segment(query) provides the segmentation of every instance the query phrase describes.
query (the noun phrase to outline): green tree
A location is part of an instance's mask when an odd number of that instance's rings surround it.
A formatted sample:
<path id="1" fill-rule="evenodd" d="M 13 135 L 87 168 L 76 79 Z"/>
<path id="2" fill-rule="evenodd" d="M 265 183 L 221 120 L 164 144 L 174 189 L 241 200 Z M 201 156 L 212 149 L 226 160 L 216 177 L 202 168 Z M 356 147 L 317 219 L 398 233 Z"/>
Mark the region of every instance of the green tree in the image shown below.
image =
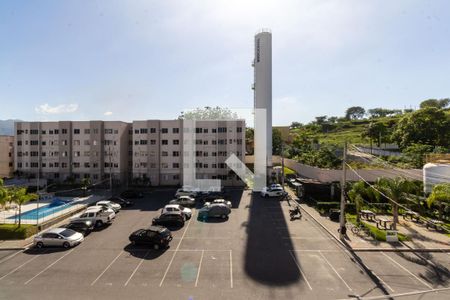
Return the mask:
<path id="1" fill-rule="evenodd" d="M 366 113 L 364 108 L 359 106 L 354 106 L 352 107 L 351 107 L 346 110 L 345 117 L 347 120 L 362 119 Z"/>
<path id="2" fill-rule="evenodd" d="M 403 151 L 404 156 L 406 157 L 408 162 L 415 168 L 422 168 L 425 162 L 425 155 L 432 152 L 434 147 L 430 145 L 416 144 L 411 144 L 410 146 L 406 147 Z"/>
<path id="3" fill-rule="evenodd" d="M 370 140 L 371 149 L 372 147 L 373 140 L 377 141 L 378 148 L 379 147 L 381 146 L 382 138 L 386 134 L 387 130 L 386 126 L 381 122 L 370 122 L 365 128 L 363 132 L 362 133 L 362 137 L 368 137 Z"/>
<path id="4" fill-rule="evenodd" d="M 0 206 L 3 207 L 5 206 L 8 201 L 8 191 L 4 186 L 3 181 L 0 177 Z"/>
<path id="5" fill-rule="evenodd" d="M 238 119 L 238 115 L 234 112 L 232 112 L 229 108 L 213 107 L 207 106 L 203 108 L 197 108 L 193 110 L 185 112 L 181 112 L 181 113 L 178 119 L 193 120 L 219 120 Z"/>
<path id="6" fill-rule="evenodd" d="M 392 179 L 390 178 L 379 178 L 376 183 L 376 187 L 388 197 L 390 202 L 392 206 L 393 220 L 393 229 L 396 230 L 398 222 L 398 208 L 399 208 L 398 204 L 401 204 L 407 202 L 409 197 L 408 193 L 414 188 L 411 182 L 401 177 L 397 177 Z"/>
<path id="7" fill-rule="evenodd" d="M 443 110 L 432 107 L 428 107 L 403 116 L 397 124 L 392 135 L 392 138 L 402 149 L 414 143 L 419 144 L 424 144 L 436 146 L 442 146 L 448 148 L 450 145 L 450 114 L 446 114 Z"/>
<path id="8" fill-rule="evenodd" d="M 19 205 L 19 228 L 21 225 L 21 211 L 22 205 L 32 200 L 38 199 L 38 195 L 36 194 L 31 193 L 27 194 L 26 190 L 27 189 L 22 187 L 20 188 L 13 188 L 9 190 L 9 193 L 11 193 L 11 201 L 16 204 Z"/>
<path id="9" fill-rule="evenodd" d="M 282 135 L 280 130 L 274 128 L 273 130 L 272 128 L 272 154 L 276 155 L 280 155 L 281 154 L 282 144 Z"/>
<path id="10" fill-rule="evenodd" d="M 442 109 L 446 107 L 450 104 L 450 99 L 448 98 L 444 98 L 442 99 L 429 99 L 421 102 L 420 104 L 420 108 L 425 108 L 432 107 L 440 109 Z"/>
<path id="11" fill-rule="evenodd" d="M 359 213 L 364 203 L 364 199 L 367 195 L 367 188 L 364 182 L 363 181 L 360 181 L 353 183 L 351 188 L 348 193 L 349 198 L 355 203 L 356 212 L 357 216 L 357 222 L 360 222 L 360 217 Z"/>
<path id="12" fill-rule="evenodd" d="M 290 126 L 290 129 L 297 129 L 302 127 L 303 125 L 299 122 L 292 122 Z"/>
<path id="13" fill-rule="evenodd" d="M 396 109 L 392 109 L 378 108 L 368 109 L 368 114 L 369 114 L 371 118 L 378 118 L 396 115 L 401 113 L 403 111 Z"/>
<path id="14" fill-rule="evenodd" d="M 450 205 L 450 183 L 443 183 L 439 184 L 436 184 L 433 188 L 431 193 L 427 199 L 428 208 L 429 206 L 430 208 L 433 204 L 438 206 L 439 208 L 439 218 L 442 220 L 444 216 L 444 209 L 445 207 Z"/>
<path id="15" fill-rule="evenodd" d="M 88 188 L 91 184 L 91 180 L 88 178 L 83 178 L 81 181 L 81 188 L 83 191 L 83 196 L 86 196 L 86 192 Z"/>

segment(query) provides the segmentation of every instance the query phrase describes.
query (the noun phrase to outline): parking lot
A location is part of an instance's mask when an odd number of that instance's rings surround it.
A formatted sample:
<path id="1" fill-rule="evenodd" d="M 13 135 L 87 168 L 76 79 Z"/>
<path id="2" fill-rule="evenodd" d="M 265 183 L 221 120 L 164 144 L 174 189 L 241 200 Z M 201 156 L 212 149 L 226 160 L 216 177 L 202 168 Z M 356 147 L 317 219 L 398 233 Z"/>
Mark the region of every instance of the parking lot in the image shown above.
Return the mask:
<path id="1" fill-rule="evenodd" d="M 341 247 L 315 221 L 304 214 L 302 220 L 289 221 L 288 204 L 272 199 L 264 199 L 248 191 L 236 190 L 231 191 L 233 208 L 228 220 L 197 221 L 195 208 L 192 218 L 181 228 L 172 232 L 174 238 L 166 251 L 150 250 L 144 246 L 132 246 L 128 240 L 129 234 L 137 229 L 149 226 L 153 217 L 157 216 L 162 208 L 173 196 L 174 190 L 162 189 L 153 191 L 142 199 L 136 200 L 135 206 L 121 210 L 112 225 L 92 233 L 78 246 L 68 250 L 52 248 L 0 252 L 0 299 L 23 299 L 32 297 L 44 299 L 58 299 L 62 297 L 90 299 L 95 298 L 200 299 L 333 299 L 382 296 L 388 294 L 399 294 L 450 287 L 450 255 L 446 253 L 429 253 L 365 252 L 351 253 Z M 404 299 L 449 299 L 450 290 L 439 290 L 422 295 L 410 295 Z"/>

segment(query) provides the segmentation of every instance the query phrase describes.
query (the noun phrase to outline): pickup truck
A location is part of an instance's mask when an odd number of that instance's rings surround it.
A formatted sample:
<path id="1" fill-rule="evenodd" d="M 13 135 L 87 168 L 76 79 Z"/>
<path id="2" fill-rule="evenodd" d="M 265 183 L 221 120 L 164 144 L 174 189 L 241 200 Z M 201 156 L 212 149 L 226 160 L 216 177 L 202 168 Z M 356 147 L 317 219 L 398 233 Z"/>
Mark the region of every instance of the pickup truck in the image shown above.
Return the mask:
<path id="1" fill-rule="evenodd" d="M 94 206 L 90 207 L 84 212 L 71 218 L 70 220 L 73 221 L 84 221 L 88 220 L 92 222 L 96 227 L 100 227 L 106 224 L 111 224 L 115 217 L 115 213 L 113 210 L 104 208 L 99 206 Z"/>

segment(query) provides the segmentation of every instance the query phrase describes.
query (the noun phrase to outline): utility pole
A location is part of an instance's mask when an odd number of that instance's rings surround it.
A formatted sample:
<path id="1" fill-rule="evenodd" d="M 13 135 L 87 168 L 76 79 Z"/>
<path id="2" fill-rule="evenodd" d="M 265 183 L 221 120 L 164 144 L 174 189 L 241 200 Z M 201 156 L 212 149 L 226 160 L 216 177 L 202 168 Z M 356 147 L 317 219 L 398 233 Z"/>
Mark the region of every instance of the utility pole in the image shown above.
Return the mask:
<path id="1" fill-rule="evenodd" d="M 341 193 L 340 214 L 340 239 L 344 239 L 346 232 L 345 222 L 346 224 L 345 215 L 345 195 L 346 175 L 346 166 L 347 146 L 347 141 L 344 142 L 343 157 L 342 172 L 341 189 Z"/>
<path id="2" fill-rule="evenodd" d="M 284 182 L 285 182 L 285 178 L 284 161 L 284 144 L 282 140 L 281 145 L 281 158 L 282 168 L 282 172 L 281 183 L 283 191 L 285 191 Z"/>
<path id="3" fill-rule="evenodd" d="M 109 172 L 110 186 L 110 190 L 111 196 L 113 196 L 112 183 L 113 185 L 112 178 L 112 165 L 111 150 L 110 145 L 108 145 L 109 159 Z"/>

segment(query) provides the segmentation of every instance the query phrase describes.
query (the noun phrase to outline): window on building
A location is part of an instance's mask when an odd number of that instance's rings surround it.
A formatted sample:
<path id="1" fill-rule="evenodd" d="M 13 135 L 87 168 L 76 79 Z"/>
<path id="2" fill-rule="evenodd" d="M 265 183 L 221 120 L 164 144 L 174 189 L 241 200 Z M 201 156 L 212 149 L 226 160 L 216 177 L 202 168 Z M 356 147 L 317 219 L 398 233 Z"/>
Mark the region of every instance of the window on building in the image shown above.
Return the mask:
<path id="1" fill-rule="evenodd" d="M 179 141 L 180 140 L 177 139 L 173 140 L 173 145 L 179 145 Z"/>
<path id="2" fill-rule="evenodd" d="M 84 129 L 84 134 L 90 134 L 90 129 Z"/>
<path id="3" fill-rule="evenodd" d="M 206 164 L 203 164 L 203 168 L 208 168 L 208 164 L 204 163 Z"/>
<path id="4" fill-rule="evenodd" d="M 179 163 L 173 163 L 172 166 L 174 168 L 179 168 Z"/>
<path id="5" fill-rule="evenodd" d="M 148 133 L 148 129 L 146 128 L 141 128 L 140 131 L 141 134 L 147 134 Z"/>
<path id="6" fill-rule="evenodd" d="M 168 163 L 161 163 L 161 168 L 166 169 L 164 168 L 168 168 Z"/>
<path id="7" fill-rule="evenodd" d="M 68 130 L 67 129 L 63 129 L 61 130 L 62 134 L 67 134 L 68 132 Z"/>
<path id="8" fill-rule="evenodd" d="M 41 141 L 42 146 L 45 146 L 46 145 L 46 141 Z"/>
<path id="9" fill-rule="evenodd" d="M 106 134 L 112 134 L 113 133 L 113 129 L 105 129 L 104 132 Z"/>
<path id="10" fill-rule="evenodd" d="M 179 133 L 179 128 L 172 128 L 172 133 L 177 134 Z"/>
<path id="11" fill-rule="evenodd" d="M 150 133 L 156 133 L 156 128 L 150 128 Z"/>
<path id="12" fill-rule="evenodd" d="M 54 134 L 59 134 L 59 129 L 55 129 L 54 132 Z"/>
<path id="13" fill-rule="evenodd" d="M 140 145 L 147 145 L 148 141 L 146 140 L 140 140 Z"/>
<path id="14" fill-rule="evenodd" d="M 161 131 L 161 133 L 166 134 L 168 133 L 168 128 L 162 128 Z"/>
<path id="15" fill-rule="evenodd" d="M 168 140 L 161 140 L 161 144 L 164 145 L 168 145 Z"/>
<path id="16" fill-rule="evenodd" d="M 173 176 L 173 180 L 179 180 L 180 178 L 181 177 L 177 174 L 176 174 L 174 175 Z"/>
<path id="17" fill-rule="evenodd" d="M 212 145 L 216 145 L 217 144 L 217 140 L 212 140 Z"/>
<path id="18" fill-rule="evenodd" d="M 172 156 L 177 157 L 181 156 L 178 154 L 180 154 L 179 151 L 173 151 Z"/>
<path id="19" fill-rule="evenodd" d="M 208 128 L 204 128 L 203 131 L 203 133 L 208 133 Z"/>
<path id="20" fill-rule="evenodd" d="M 80 163 L 78 162 L 74 162 L 73 165 L 74 168 L 79 168 L 80 167 Z"/>
<path id="21" fill-rule="evenodd" d="M 22 146 L 22 141 L 17 141 L 17 146 Z"/>
<path id="22" fill-rule="evenodd" d="M 214 127 L 212 130 L 212 133 L 216 133 L 217 131 L 216 127 L 215 129 Z"/>
<path id="23" fill-rule="evenodd" d="M 42 130 L 41 134 L 45 135 L 46 134 L 46 130 Z"/>
<path id="24" fill-rule="evenodd" d="M 195 151 L 195 155 L 198 157 L 201 157 L 203 152 L 201 151 Z"/>
<path id="25" fill-rule="evenodd" d="M 237 128 L 236 132 L 239 133 L 243 132 L 242 131 L 242 127 L 237 127 Z"/>
<path id="26" fill-rule="evenodd" d="M 80 134 L 80 129 L 74 129 L 74 134 Z"/>
<path id="27" fill-rule="evenodd" d="M 75 146 L 79 146 L 80 144 L 80 140 L 73 140 L 73 145 Z"/>
<path id="28" fill-rule="evenodd" d="M 195 131 L 197 134 L 200 133 L 204 132 L 203 131 L 203 129 L 201 128 L 196 128 Z"/>
<path id="29" fill-rule="evenodd" d="M 162 151 L 161 155 L 164 157 L 168 156 L 168 152 L 166 151 Z"/>

